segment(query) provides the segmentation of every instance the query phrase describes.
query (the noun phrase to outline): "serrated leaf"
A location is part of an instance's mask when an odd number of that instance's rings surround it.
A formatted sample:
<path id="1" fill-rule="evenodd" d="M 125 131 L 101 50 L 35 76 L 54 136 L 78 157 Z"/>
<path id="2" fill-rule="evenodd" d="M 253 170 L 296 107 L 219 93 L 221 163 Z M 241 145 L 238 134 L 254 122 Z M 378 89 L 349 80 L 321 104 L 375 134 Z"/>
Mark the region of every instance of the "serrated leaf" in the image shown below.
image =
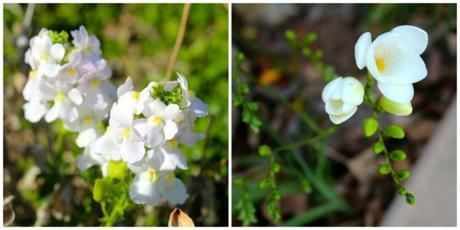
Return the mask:
<path id="1" fill-rule="evenodd" d="M 399 150 L 395 150 L 390 153 L 390 158 L 395 161 L 400 161 L 406 159 L 406 153 L 403 151 Z"/>
<path id="2" fill-rule="evenodd" d="M 366 137 L 370 137 L 370 136 L 374 135 L 378 128 L 379 124 L 379 123 L 375 118 L 371 117 L 367 118 L 363 121 L 363 132 Z"/>
<path id="3" fill-rule="evenodd" d="M 378 167 L 380 168 L 378 169 L 380 174 L 385 175 L 390 173 L 391 169 L 391 168 L 389 164 L 382 164 Z"/>
<path id="4" fill-rule="evenodd" d="M 398 125 L 388 125 L 384 130 L 384 136 L 393 138 L 397 139 L 401 139 L 405 137 L 405 134 L 403 128 Z"/>

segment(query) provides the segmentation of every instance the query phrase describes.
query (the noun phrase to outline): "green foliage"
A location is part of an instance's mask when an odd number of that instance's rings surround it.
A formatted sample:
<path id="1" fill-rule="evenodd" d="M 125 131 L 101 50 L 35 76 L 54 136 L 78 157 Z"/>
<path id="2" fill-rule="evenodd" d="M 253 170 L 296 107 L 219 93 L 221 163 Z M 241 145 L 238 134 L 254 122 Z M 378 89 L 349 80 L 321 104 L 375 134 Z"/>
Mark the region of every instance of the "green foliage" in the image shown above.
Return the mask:
<path id="1" fill-rule="evenodd" d="M 390 173 L 391 171 L 391 166 L 388 164 L 381 164 L 378 169 L 380 174 L 385 175 Z"/>
<path id="2" fill-rule="evenodd" d="M 128 168 L 125 162 L 123 161 L 111 161 L 108 163 L 107 170 L 107 176 L 111 178 L 116 179 L 123 181 L 128 174 Z"/>
<path id="3" fill-rule="evenodd" d="M 406 202 L 411 205 L 415 205 L 415 196 L 411 193 L 407 193 L 405 194 Z"/>
<path id="4" fill-rule="evenodd" d="M 59 43 L 63 44 L 67 43 L 69 38 L 69 34 L 65 31 L 58 32 L 56 31 L 49 31 L 49 34 L 51 38 L 53 44 L 54 43 Z"/>
<path id="5" fill-rule="evenodd" d="M 268 156 L 272 154 L 272 151 L 270 147 L 266 145 L 261 145 L 260 147 L 259 145 L 258 153 L 259 151 L 259 155 L 264 157 Z"/>
<path id="6" fill-rule="evenodd" d="M 369 137 L 374 135 L 378 128 L 379 124 L 377 120 L 375 118 L 371 117 L 370 118 L 366 118 L 363 122 L 363 132 L 366 137 Z"/>
<path id="7" fill-rule="evenodd" d="M 396 177 L 401 181 L 403 181 L 409 178 L 410 174 L 410 172 L 406 169 L 402 169 L 400 170 L 396 173 Z"/>
<path id="8" fill-rule="evenodd" d="M 279 209 L 279 205 L 278 203 L 281 198 L 281 196 L 278 190 L 276 180 L 276 174 L 280 172 L 281 166 L 276 162 L 275 155 L 272 151 L 271 148 L 266 145 L 259 146 L 259 155 L 260 155 L 269 159 L 269 174 L 270 176 L 264 179 L 259 183 L 259 187 L 263 189 L 267 188 L 271 190 L 270 196 L 267 200 L 266 210 L 270 215 L 275 223 L 281 221 L 281 214 Z"/>
<path id="9" fill-rule="evenodd" d="M 395 150 L 390 153 L 390 158 L 395 161 L 401 161 L 406 159 L 406 153 L 403 151 L 399 150 Z"/>
<path id="10" fill-rule="evenodd" d="M 379 154 L 383 152 L 385 148 L 384 144 L 381 142 L 380 141 L 376 142 L 373 146 L 373 151 L 375 154 Z"/>
<path id="11" fill-rule="evenodd" d="M 237 89 L 233 96 L 233 101 L 236 106 L 240 106 L 242 109 L 242 121 L 249 125 L 251 129 L 254 133 L 258 133 L 260 129 L 261 121 L 258 114 L 258 104 L 246 99 L 247 95 L 249 92 L 249 86 L 246 84 L 241 82 L 240 75 L 242 73 L 235 73 L 234 76 L 236 84 Z M 237 64 L 236 62 L 237 68 L 237 72 L 243 72 L 242 66 L 241 66 L 244 60 L 244 54 L 238 53 L 236 56 Z"/>
<path id="12" fill-rule="evenodd" d="M 154 99 L 158 98 L 162 100 L 166 105 L 173 104 L 182 105 L 183 95 L 182 89 L 179 85 L 174 88 L 170 90 L 165 90 L 163 85 L 160 84 L 154 85 L 151 90 L 152 96 Z"/>
<path id="13" fill-rule="evenodd" d="M 250 195 L 248 191 L 247 184 L 243 179 L 239 179 L 235 180 L 235 185 L 243 186 L 242 187 L 242 193 L 238 202 L 234 208 L 238 213 L 238 214 L 237 218 L 242 222 L 244 226 L 248 226 L 252 224 L 253 223 L 257 223 L 257 220 L 255 214 L 256 210 L 253 203 L 252 202 Z"/>
<path id="14" fill-rule="evenodd" d="M 397 139 L 403 139 L 405 136 L 404 130 L 400 126 L 396 125 L 389 125 L 384 129 L 383 133 L 385 137 L 389 137 Z"/>

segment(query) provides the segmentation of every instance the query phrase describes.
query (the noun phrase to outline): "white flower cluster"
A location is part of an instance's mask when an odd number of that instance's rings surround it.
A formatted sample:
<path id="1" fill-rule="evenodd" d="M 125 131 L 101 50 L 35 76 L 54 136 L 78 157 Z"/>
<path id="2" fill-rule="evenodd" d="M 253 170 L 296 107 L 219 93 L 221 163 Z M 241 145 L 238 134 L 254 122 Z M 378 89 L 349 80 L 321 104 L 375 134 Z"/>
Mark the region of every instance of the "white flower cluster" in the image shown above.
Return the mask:
<path id="1" fill-rule="evenodd" d="M 24 106 L 25 118 L 31 122 L 38 122 L 43 116 L 48 123 L 60 118 L 68 130 L 79 132 L 76 142 L 78 146 L 83 147 L 87 146 L 99 136 L 97 125 L 103 119 L 107 117 L 110 107 L 114 100 L 115 88 L 108 80 L 111 76 L 111 70 L 106 61 L 101 57 L 100 42 L 94 35 L 89 35 L 83 25 L 79 29 L 71 32 L 72 42 L 68 42 L 68 34 L 64 32 L 58 33 L 50 30 L 42 29 L 39 34 L 30 40 L 30 46 L 25 55 L 25 62 L 29 64 L 31 68 L 28 80 L 23 91 L 23 95 L 26 101 Z"/>
<path id="2" fill-rule="evenodd" d="M 110 161 L 123 161 L 127 163 L 129 169 L 136 175 L 130 187 L 130 197 L 137 204 L 150 204 L 156 206 L 166 201 L 173 205 L 184 203 L 188 196 L 184 185 L 174 174 L 175 168 L 187 169 L 186 161 L 178 144 L 191 146 L 204 136 L 192 130 L 196 118 L 207 115 L 208 107 L 200 100 L 189 93 L 186 79 L 180 74 L 177 81 L 159 82 L 152 82 L 145 88 L 139 92 L 134 90 L 132 81 L 130 77 L 117 89 L 118 101 L 114 103 L 110 111 L 109 125 L 105 133 L 86 148 L 84 155 L 79 158 L 79 167 L 84 170 L 94 164 L 101 165 L 103 174 L 107 174 L 107 166 Z"/>
<path id="3" fill-rule="evenodd" d="M 61 118 L 66 129 L 79 133 L 76 142 L 85 152 L 77 158 L 77 164 L 81 171 L 95 165 L 101 166 L 103 175 L 107 176 L 110 161 L 125 162 L 135 176 L 130 188 L 130 196 L 135 203 L 157 205 L 165 201 L 171 204 L 182 204 L 188 197 L 184 184 L 174 174 L 176 168 L 187 169 L 187 163 L 178 145 L 193 146 L 203 135 L 192 130 L 196 118 L 207 115 L 208 106 L 189 92 L 187 80 L 180 73 L 177 81 L 152 82 L 140 92 L 134 90 L 133 82 L 129 77 L 117 90 L 108 80 L 111 76 L 111 70 L 106 61 L 102 59 L 99 40 L 93 35 L 89 35 L 83 25 L 79 29 L 71 32 L 72 42 L 68 42 L 68 34 L 64 32 L 59 33 L 43 29 L 30 42 L 30 48 L 26 53 L 25 62 L 31 66 L 28 80 L 23 91 L 26 102 L 24 106 L 26 120 L 37 123 L 43 116 L 48 123 Z M 98 126 L 104 118 L 109 118 L 109 124 L 104 133 L 100 133 Z"/>
<path id="4" fill-rule="evenodd" d="M 370 32 L 363 33 L 355 44 L 355 60 L 358 68 L 362 69 L 366 67 L 373 78 L 377 80 L 377 86 L 383 95 L 379 101 L 379 106 L 386 111 L 395 115 L 404 116 L 411 114 L 412 110 L 411 101 L 414 94 L 413 84 L 424 79 L 427 75 L 427 70 L 424 61 L 420 56 L 426 48 L 428 43 L 428 34 L 423 30 L 417 27 L 408 25 L 403 25 L 397 27 L 390 31 L 380 35 L 372 42 Z M 334 124 L 338 124 L 342 123 L 348 119 L 356 112 L 357 108 L 363 101 L 364 93 L 364 89 L 361 83 L 356 79 L 352 77 L 342 78 L 340 77 L 327 84 L 323 91 L 322 98 L 325 103 L 326 112 L 329 114 L 331 120 Z"/>

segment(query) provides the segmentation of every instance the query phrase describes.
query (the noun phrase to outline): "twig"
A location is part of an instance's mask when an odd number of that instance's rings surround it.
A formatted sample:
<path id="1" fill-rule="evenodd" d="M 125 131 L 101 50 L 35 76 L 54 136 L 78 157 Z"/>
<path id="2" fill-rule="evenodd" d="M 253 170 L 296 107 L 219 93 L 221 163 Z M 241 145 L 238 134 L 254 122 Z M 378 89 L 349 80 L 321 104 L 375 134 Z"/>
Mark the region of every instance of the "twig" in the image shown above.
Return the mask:
<path id="1" fill-rule="evenodd" d="M 184 6 L 179 30 L 178 35 L 176 39 L 175 45 L 168 61 L 167 69 L 166 74 L 166 81 L 169 81 L 171 78 L 174 66 L 176 62 L 179 51 L 182 44 L 183 39 L 188 19 L 190 9 L 191 5 L 190 3 L 186 3 Z"/>

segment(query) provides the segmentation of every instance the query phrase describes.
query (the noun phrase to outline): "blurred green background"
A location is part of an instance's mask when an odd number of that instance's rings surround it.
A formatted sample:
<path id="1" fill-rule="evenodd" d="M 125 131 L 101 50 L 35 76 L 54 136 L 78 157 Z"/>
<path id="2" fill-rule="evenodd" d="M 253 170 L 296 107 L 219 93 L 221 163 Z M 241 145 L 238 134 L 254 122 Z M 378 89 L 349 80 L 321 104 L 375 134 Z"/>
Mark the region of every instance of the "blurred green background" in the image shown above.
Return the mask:
<path id="1" fill-rule="evenodd" d="M 95 34 L 101 41 L 102 55 L 109 63 L 113 70 L 112 81 L 117 87 L 130 75 L 133 79 L 136 89 L 141 89 L 147 85 L 149 81 L 159 81 L 164 79 L 168 59 L 175 42 L 183 9 L 183 4 L 35 4 L 30 26 L 23 24 L 28 5 L 4 4 L 4 61 L 3 65 L 4 85 L 4 199 L 11 200 L 5 204 L 4 210 L 5 224 L 25 226 L 34 225 L 98 225 L 101 214 L 99 205 L 92 200 L 91 191 L 92 181 L 97 169 L 82 173 L 76 168 L 75 159 L 83 150 L 72 148 L 70 144 L 76 136 L 72 134 L 65 137 L 63 161 L 59 161 L 58 171 L 51 170 L 53 145 L 56 137 L 51 126 L 43 121 L 32 125 L 24 119 L 22 107 L 24 103 L 22 93 L 29 67 L 24 63 L 24 53 L 29 45 L 22 42 L 38 33 L 41 28 L 71 31 L 84 24 L 90 34 Z M 227 6 L 220 4 L 192 4 L 184 39 L 174 71 L 184 74 L 189 82 L 189 87 L 201 99 L 209 105 L 209 115 L 196 121 L 196 130 L 206 133 L 206 138 L 193 147 L 184 150 L 190 169 L 179 173 L 179 177 L 185 181 L 190 198 L 180 207 L 193 218 L 196 225 L 228 225 L 228 194 L 227 189 L 228 163 L 228 79 L 228 19 Z M 165 205 L 155 208 L 148 206 L 140 206 L 126 216 L 120 225 L 166 225 L 169 213 L 174 209 Z"/>

